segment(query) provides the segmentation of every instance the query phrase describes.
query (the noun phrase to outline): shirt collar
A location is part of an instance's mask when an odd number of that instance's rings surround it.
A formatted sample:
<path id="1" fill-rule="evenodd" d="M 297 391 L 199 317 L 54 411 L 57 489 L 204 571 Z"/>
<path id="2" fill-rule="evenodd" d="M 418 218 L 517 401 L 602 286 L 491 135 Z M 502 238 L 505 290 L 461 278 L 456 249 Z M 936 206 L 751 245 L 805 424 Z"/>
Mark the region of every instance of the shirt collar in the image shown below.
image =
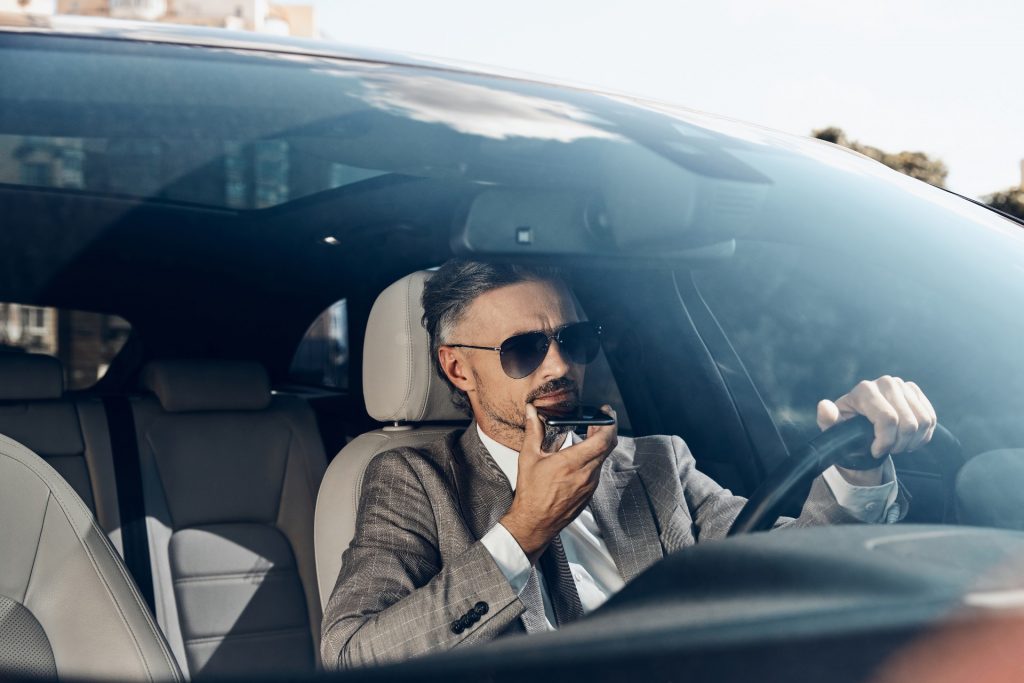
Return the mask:
<path id="1" fill-rule="evenodd" d="M 480 440 L 492 458 L 507 478 L 513 491 L 516 489 L 518 468 L 518 453 L 512 449 L 496 441 L 483 432 L 478 423 L 476 427 Z M 567 436 L 559 450 L 565 449 L 575 442 L 571 431 Z"/>

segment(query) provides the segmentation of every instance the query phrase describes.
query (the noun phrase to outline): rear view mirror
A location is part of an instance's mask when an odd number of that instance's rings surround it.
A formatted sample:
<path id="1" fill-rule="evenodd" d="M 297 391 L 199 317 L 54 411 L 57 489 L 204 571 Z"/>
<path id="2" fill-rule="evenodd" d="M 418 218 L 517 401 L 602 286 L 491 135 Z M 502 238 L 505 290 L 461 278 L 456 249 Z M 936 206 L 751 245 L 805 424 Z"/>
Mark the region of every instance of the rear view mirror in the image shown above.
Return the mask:
<path id="1" fill-rule="evenodd" d="M 467 256 L 509 257 L 603 256 L 621 258 L 666 259 L 717 259 L 730 257 L 736 247 L 731 237 L 690 230 L 687 224 L 693 212 L 680 212 L 677 225 L 654 228 L 638 220 L 627 226 L 613 225 L 602 199 L 597 195 L 568 190 L 541 190 L 525 188 L 488 188 L 476 195 L 466 209 L 463 220 L 455 225 L 452 237 L 453 252 Z"/>

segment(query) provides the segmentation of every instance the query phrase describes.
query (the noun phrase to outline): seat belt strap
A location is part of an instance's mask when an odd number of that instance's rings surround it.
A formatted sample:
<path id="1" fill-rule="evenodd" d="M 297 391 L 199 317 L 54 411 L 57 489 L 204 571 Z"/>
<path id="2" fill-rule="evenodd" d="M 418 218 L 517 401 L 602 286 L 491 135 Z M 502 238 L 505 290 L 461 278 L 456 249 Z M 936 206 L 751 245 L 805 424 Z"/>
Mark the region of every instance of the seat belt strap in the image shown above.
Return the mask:
<path id="1" fill-rule="evenodd" d="M 155 614 L 155 600 L 147 531 L 141 469 L 134 421 L 130 403 L 126 396 L 108 396 L 103 399 L 108 424 L 116 481 L 125 565 L 135 581 L 150 611 Z"/>

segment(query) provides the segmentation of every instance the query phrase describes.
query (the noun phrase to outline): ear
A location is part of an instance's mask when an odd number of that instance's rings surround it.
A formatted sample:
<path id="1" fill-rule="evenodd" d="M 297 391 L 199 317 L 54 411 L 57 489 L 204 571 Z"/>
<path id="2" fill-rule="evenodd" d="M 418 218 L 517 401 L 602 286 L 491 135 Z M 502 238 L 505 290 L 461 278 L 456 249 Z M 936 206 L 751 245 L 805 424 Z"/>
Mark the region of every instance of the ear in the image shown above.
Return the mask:
<path id="1" fill-rule="evenodd" d="M 473 379 L 473 374 L 469 369 L 462 354 L 452 347 L 442 346 L 438 350 L 438 356 L 441 368 L 454 386 L 464 392 L 468 392 L 475 388 L 475 383 Z"/>

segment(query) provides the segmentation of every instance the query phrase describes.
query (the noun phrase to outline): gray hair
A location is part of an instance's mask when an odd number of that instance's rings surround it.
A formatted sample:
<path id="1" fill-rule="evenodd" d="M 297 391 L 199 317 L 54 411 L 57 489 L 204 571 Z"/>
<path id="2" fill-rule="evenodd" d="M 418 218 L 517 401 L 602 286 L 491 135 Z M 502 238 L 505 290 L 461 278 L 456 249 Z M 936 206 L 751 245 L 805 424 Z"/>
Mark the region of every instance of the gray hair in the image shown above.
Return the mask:
<path id="1" fill-rule="evenodd" d="M 530 281 L 561 281 L 558 271 L 553 268 L 528 266 L 515 264 L 479 262 L 461 259 L 452 259 L 443 264 L 425 284 L 422 296 L 423 317 L 422 322 L 428 333 L 433 364 L 436 372 L 451 387 L 453 403 L 466 414 L 471 414 L 471 409 L 467 396 L 453 385 L 441 366 L 438 354 L 439 347 L 452 341 L 451 335 L 455 327 L 462 319 L 471 303 L 482 294 L 509 285 Z M 470 340 L 462 343 L 472 343 L 478 340 Z"/>

